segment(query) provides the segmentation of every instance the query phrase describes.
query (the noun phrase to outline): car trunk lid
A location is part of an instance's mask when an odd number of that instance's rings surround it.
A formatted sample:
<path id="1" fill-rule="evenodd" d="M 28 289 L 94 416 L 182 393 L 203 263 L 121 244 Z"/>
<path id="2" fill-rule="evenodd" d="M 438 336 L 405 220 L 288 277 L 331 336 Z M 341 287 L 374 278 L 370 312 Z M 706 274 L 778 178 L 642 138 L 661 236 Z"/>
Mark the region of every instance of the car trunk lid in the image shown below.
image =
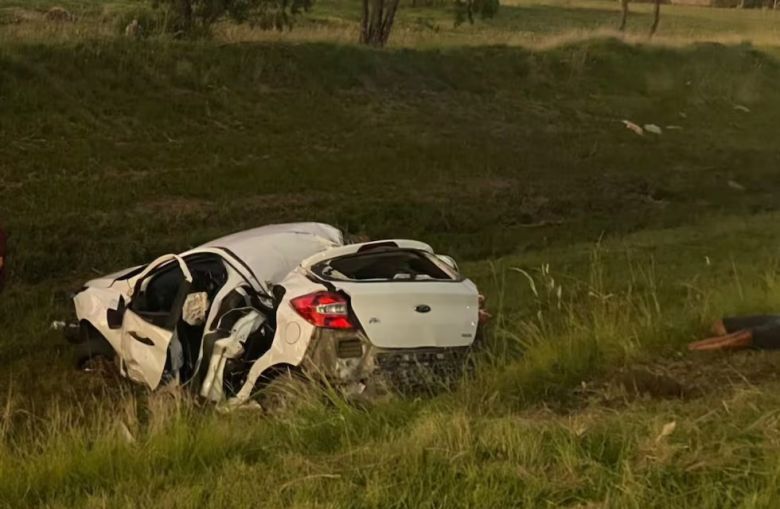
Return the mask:
<path id="1" fill-rule="evenodd" d="M 411 241 L 382 241 L 339 249 L 334 257 L 321 256 L 304 265 L 331 290 L 339 290 L 349 296 L 351 308 L 371 343 L 382 348 L 456 347 L 470 345 L 475 339 L 479 312 L 478 292 L 474 284 L 460 276 L 455 268 L 433 253 L 427 245 Z"/>
<path id="2" fill-rule="evenodd" d="M 478 320 L 478 292 L 469 280 L 462 281 L 340 282 L 335 286 L 348 295 L 352 309 L 370 342 L 377 347 L 389 348 L 453 347 L 468 346 L 474 341 Z"/>

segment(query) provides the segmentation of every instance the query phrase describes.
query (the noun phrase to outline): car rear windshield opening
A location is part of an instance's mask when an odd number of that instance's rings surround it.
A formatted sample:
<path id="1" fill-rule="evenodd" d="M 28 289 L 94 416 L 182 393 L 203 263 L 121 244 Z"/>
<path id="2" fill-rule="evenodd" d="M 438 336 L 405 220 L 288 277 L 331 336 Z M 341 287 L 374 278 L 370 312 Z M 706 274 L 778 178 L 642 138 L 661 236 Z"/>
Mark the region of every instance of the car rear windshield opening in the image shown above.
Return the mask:
<path id="1" fill-rule="evenodd" d="M 312 267 L 314 273 L 326 279 L 344 281 L 410 281 L 453 280 L 453 277 L 437 265 L 428 254 L 417 251 L 392 249 L 385 251 L 375 251 L 345 256 L 322 262 Z"/>

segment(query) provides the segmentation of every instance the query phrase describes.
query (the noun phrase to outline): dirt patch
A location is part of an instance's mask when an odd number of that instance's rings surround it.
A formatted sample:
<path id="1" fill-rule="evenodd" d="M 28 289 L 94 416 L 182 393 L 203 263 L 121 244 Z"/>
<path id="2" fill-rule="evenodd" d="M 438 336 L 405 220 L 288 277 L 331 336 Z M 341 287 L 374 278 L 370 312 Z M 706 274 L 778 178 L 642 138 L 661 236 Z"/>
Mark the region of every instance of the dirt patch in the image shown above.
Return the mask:
<path id="1" fill-rule="evenodd" d="M 520 179 L 493 177 L 477 177 L 454 181 L 442 180 L 433 186 L 410 191 L 397 191 L 418 203 L 425 204 L 432 208 L 441 210 L 444 215 L 455 214 L 448 219 L 448 230 L 455 230 L 454 225 L 463 225 L 463 216 L 474 217 L 484 217 L 480 229 L 486 224 L 500 224 L 511 227 L 535 227 L 561 224 L 566 221 L 566 212 L 570 211 L 571 207 L 568 201 L 550 197 L 547 192 L 537 188 Z"/>
<path id="2" fill-rule="evenodd" d="M 147 170 L 116 169 L 105 170 L 103 173 L 90 174 L 93 178 L 93 180 L 101 181 L 105 179 L 120 179 L 124 181 L 131 179 L 136 181 L 150 178 L 152 172 Z M 155 175 L 159 177 L 161 171 L 155 171 Z"/>
<path id="3" fill-rule="evenodd" d="M 28 9 L 18 8 L 8 8 L 6 9 L 0 9 L 0 25 L 20 24 L 42 20 L 44 16 L 42 13 Z"/>
<path id="4" fill-rule="evenodd" d="M 642 398 L 659 399 L 692 399 L 719 392 L 727 393 L 739 388 L 780 380 L 780 353 L 768 352 L 746 352 L 737 354 L 718 356 L 694 356 L 683 359 L 663 360 L 624 367 L 594 382 L 583 384 L 579 391 L 584 398 L 607 406 Z"/>
<path id="5" fill-rule="evenodd" d="M 324 193 L 276 193 L 241 197 L 229 200 L 210 200 L 194 197 L 172 196 L 164 196 L 140 203 L 133 209 L 136 215 L 153 215 L 176 221 L 195 221 L 217 216 L 235 219 L 234 229 L 251 228 L 273 223 L 298 220 L 302 210 L 312 210 L 317 208 L 316 204 L 320 204 L 324 207 L 330 204 L 337 203 L 335 199 Z"/>
<path id="6" fill-rule="evenodd" d="M 270 209 L 294 209 L 310 205 L 314 203 L 332 201 L 336 201 L 336 196 L 326 193 L 308 191 L 306 192 L 284 193 L 277 193 L 258 195 L 249 197 L 245 197 L 235 201 L 234 204 L 243 210 L 248 210 L 261 212 Z"/>
<path id="7" fill-rule="evenodd" d="M 138 212 L 150 213 L 171 217 L 192 216 L 206 213 L 213 206 L 212 202 L 203 199 L 173 196 L 145 202 L 137 206 Z"/>
<path id="8" fill-rule="evenodd" d="M 71 22 L 75 21 L 75 16 L 67 10 L 58 6 L 56 6 L 51 8 L 44 14 L 44 18 L 49 22 L 58 23 L 67 22 Z"/>

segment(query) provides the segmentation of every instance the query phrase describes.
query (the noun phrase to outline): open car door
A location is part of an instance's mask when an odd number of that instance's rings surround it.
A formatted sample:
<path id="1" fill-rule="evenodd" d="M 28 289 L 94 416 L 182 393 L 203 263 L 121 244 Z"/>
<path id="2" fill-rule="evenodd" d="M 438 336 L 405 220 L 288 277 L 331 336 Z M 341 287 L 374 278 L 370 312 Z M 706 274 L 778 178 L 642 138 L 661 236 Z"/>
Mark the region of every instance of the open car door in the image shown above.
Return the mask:
<path id="1" fill-rule="evenodd" d="M 153 390 L 159 385 L 165 368 L 169 345 L 175 332 L 192 279 L 191 273 L 183 259 L 175 255 L 165 255 L 152 262 L 144 271 L 129 281 L 133 289 L 130 298 L 130 304 L 123 314 L 121 340 L 121 358 L 126 375 L 134 381 L 144 383 Z"/>

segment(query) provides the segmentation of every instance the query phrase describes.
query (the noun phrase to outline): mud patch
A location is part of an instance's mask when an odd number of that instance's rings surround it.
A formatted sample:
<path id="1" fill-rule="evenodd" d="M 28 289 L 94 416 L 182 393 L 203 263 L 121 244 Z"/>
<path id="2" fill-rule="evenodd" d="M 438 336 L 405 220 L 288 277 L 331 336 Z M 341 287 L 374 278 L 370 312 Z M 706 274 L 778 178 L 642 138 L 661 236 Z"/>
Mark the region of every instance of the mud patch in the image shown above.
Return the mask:
<path id="1" fill-rule="evenodd" d="M 8 8 L 4 9 L 0 9 L 0 25 L 13 25 L 31 22 L 39 21 L 43 19 L 43 14 L 36 11 L 20 8 Z"/>
<path id="2" fill-rule="evenodd" d="M 596 381 L 583 384 L 579 391 L 580 395 L 590 401 L 607 406 L 612 406 L 638 399 L 681 399 L 686 400 L 717 393 L 726 394 L 738 389 L 780 380 L 780 352 L 746 352 L 725 356 L 693 356 L 685 359 L 663 360 L 624 367 Z"/>
<path id="3" fill-rule="evenodd" d="M 264 212 L 268 210 L 300 210 L 300 208 L 309 206 L 315 203 L 334 203 L 338 201 L 336 196 L 332 194 L 312 191 L 307 192 L 285 193 L 274 193 L 245 197 L 235 201 L 233 204 L 242 210 L 246 210 L 254 212 Z"/>
<path id="4" fill-rule="evenodd" d="M 56 6 L 49 9 L 44 15 L 46 21 L 55 23 L 72 22 L 76 20 L 75 16 L 63 7 Z"/>
<path id="5" fill-rule="evenodd" d="M 138 211 L 141 212 L 157 214 L 169 217 L 174 216 L 172 217 L 190 216 L 202 214 L 208 211 L 213 204 L 206 200 L 194 198 L 182 197 L 167 197 L 159 199 L 145 202 L 137 207 Z"/>

